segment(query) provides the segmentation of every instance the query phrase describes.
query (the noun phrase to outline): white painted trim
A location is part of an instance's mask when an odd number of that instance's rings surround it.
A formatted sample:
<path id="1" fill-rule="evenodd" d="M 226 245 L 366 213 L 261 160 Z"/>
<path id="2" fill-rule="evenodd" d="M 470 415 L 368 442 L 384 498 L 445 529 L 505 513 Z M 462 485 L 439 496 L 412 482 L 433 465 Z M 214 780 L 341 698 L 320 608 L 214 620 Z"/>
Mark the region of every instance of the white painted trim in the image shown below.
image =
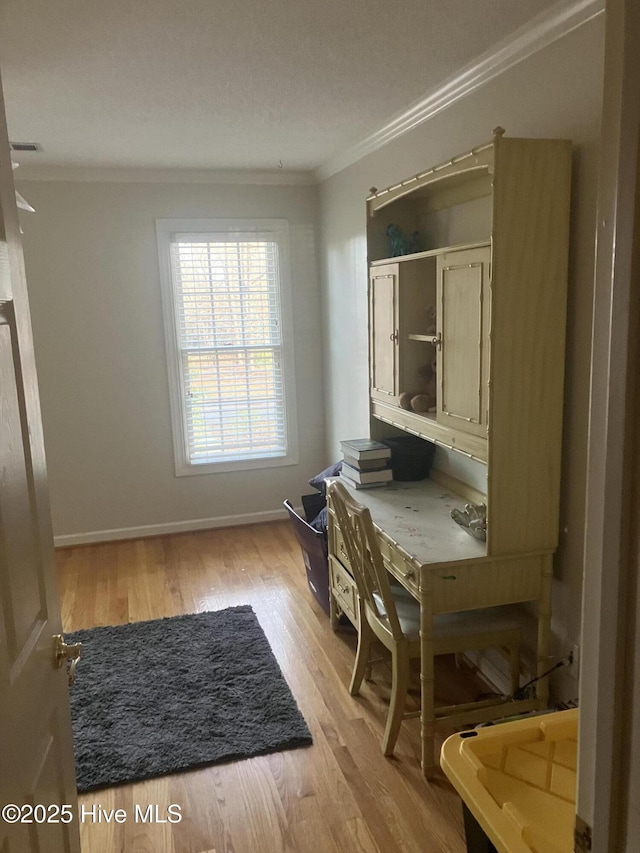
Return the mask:
<path id="1" fill-rule="evenodd" d="M 475 651 L 468 651 L 462 655 L 467 663 L 478 670 L 482 677 L 499 692 L 506 696 L 510 694 L 510 685 L 509 668 L 506 661 L 501 661 L 505 667 L 500 667 L 484 653 Z"/>
<path id="2" fill-rule="evenodd" d="M 637 850 L 637 836 L 624 837 L 637 815 L 637 805 L 626 801 L 638 783 L 638 757 L 625 735 L 637 710 L 629 700 L 634 657 L 640 650 L 640 641 L 627 620 L 629 604 L 626 598 L 638 571 L 629 537 L 638 507 L 625 505 L 633 491 L 632 417 L 637 410 L 638 390 L 628 380 L 628 371 L 637 369 L 629 356 L 634 353 L 630 312 L 637 286 L 635 263 L 640 242 L 636 198 L 640 181 L 637 158 L 640 145 L 640 67 L 637 61 L 637 44 L 640 33 L 640 9 L 636 0 L 607 0 L 604 84 L 597 215 L 594 303 L 592 338 L 590 406 L 586 484 L 579 732 L 576 812 L 592 829 L 592 853 Z"/>
<path id="3" fill-rule="evenodd" d="M 92 167 L 53 166 L 40 166 L 23 162 L 20 167 L 19 181 L 46 181 L 136 183 L 218 184 L 263 185 L 313 185 L 317 182 L 313 171 L 256 170 L 174 169 Z"/>
<path id="4" fill-rule="evenodd" d="M 54 544 L 56 548 L 121 540 L 145 538 L 194 531 L 237 526 L 250 525 L 274 521 L 281 521 L 286 519 L 286 511 L 282 509 L 254 513 L 208 518 L 186 520 L 182 521 L 103 530 L 54 536 Z"/>
<path id="5" fill-rule="evenodd" d="M 491 684 L 505 695 L 509 695 L 511 689 L 510 678 L 510 667 L 508 659 L 501 653 L 495 649 L 490 649 L 483 651 L 468 651 L 464 653 L 464 657 L 470 665 L 475 666 L 483 677 Z M 535 677 L 536 668 L 534 650 L 523 645 L 520 649 L 520 672 L 519 687 L 523 685 Z M 549 669 L 553 664 L 552 658 L 549 660 Z"/>
<path id="6" fill-rule="evenodd" d="M 534 18 L 506 39 L 468 65 L 438 88 L 395 117 L 386 125 L 361 142 L 354 145 L 332 158 L 316 169 L 315 175 L 318 182 L 322 181 L 407 133 L 499 75 L 596 17 L 604 11 L 604 0 L 578 0 L 568 3 L 564 0 Z"/>

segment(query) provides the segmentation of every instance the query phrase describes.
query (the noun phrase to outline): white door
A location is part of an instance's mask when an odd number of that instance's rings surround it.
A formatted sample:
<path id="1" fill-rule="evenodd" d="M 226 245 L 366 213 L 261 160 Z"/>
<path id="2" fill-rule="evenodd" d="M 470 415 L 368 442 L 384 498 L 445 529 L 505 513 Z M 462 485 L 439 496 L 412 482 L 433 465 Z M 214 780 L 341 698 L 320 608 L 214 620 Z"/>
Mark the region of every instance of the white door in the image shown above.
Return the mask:
<path id="1" fill-rule="evenodd" d="M 60 614 L 53 574 L 53 552 L 43 440 L 25 277 L 2 94 L 0 85 L 0 809 L 0 852 L 5 853 L 78 853 L 80 848 L 66 667 L 55 667 L 52 635 L 61 633 Z"/>

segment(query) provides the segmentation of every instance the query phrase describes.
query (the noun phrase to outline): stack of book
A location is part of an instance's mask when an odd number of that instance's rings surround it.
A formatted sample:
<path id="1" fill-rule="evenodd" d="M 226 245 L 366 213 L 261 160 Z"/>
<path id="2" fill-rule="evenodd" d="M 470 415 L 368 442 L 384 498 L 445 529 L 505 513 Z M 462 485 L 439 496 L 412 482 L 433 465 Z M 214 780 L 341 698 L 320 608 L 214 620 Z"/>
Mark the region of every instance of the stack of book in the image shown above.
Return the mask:
<path id="1" fill-rule="evenodd" d="M 393 477 L 390 465 L 391 449 L 382 443 L 371 439 L 354 439 L 342 441 L 341 446 L 343 457 L 341 476 L 347 485 L 355 489 L 372 488 L 386 485 Z"/>

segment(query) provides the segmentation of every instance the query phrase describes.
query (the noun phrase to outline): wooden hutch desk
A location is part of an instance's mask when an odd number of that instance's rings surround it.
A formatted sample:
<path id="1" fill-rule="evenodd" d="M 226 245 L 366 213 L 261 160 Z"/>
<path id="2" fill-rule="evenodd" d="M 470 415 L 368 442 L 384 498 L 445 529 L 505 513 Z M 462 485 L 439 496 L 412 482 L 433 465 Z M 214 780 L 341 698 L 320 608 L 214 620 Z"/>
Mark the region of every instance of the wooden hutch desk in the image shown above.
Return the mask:
<path id="1" fill-rule="evenodd" d="M 369 508 L 377 531 L 386 568 L 420 604 L 422 741 L 422 767 L 426 776 L 435 768 L 433 716 L 434 704 L 434 666 L 432 640 L 432 620 L 436 615 L 525 602 L 535 602 L 537 614 L 537 676 L 545 671 L 549 651 L 552 550 L 487 557 L 486 543 L 475 539 L 456 524 L 450 516 L 451 509 L 464 507 L 465 499 L 432 479 L 408 483 L 393 483 L 383 488 L 355 490 L 347 488 L 356 500 Z M 329 502 L 329 540 L 331 621 L 334 628 L 343 612 L 357 628 L 357 591 L 341 535 Z M 547 707 L 548 681 L 542 678 L 537 684 L 535 698 L 511 701 L 500 706 L 504 716 Z M 455 725 L 494 719 L 496 715 L 493 707 L 455 715 Z"/>
<path id="2" fill-rule="evenodd" d="M 543 673 L 549 645 L 552 557 L 558 545 L 572 144 L 568 140 L 509 137 L 498 127 L 489 142 L 382 190 L 372 188 L 367 201 L 368 302 L 370 438 L 382 440 L 408 433 L 438 445 L 444 454 L 468 457 L 485 466 L 487 543 L 475 540 L 450 518 L 450 509 L 464 506 L 467 490 L 460 484 L 431 480 L 355 492 L 357 500 L 369 506 L 389 572 L 421 603 L 423 768 L 433 767 L 433 693 L 432 619 L 435 615 L 524 602 L 536 602 L 538 624 L 537 671 Z M 356 622 L 356 590 L 335 520 L 330 518 L 330 580 L 333 618 L 339 609 Z M 517 704 L 513 711 L 546 705 L 547 679 L 540 680 L 535 698 Z M 419 238 L 390 242 L 389 235 L 398 232 Z M 477 710 L 467 721 L 482 721 Z"/>

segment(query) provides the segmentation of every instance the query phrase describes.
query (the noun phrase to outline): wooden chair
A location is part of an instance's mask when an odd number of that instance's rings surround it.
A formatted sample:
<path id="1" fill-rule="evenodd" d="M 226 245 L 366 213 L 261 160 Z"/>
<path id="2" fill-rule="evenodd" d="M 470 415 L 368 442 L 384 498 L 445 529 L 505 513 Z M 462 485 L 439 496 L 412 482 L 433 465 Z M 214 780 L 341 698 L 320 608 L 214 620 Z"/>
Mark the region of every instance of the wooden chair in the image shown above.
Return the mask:
<path id="1" fill-rule="evenodd" d="M 390 582 L 390 576 L 385 567 L 369 509 L 354 500 L 340 482 L 334 480 L 329 486 L 332 507 L 335 512 L 358 590 L 358 646 L 349 690 L 352 696 L 358 694 L 365 672 L 370 665 L 370 653 L 373 642 L 377 639 L 390 651 L 392 662 L 392 687 L 388 717 L 382 746 L 385 756 L 392 756 L 402 720 L 411 717 L 419 716 L 421 712 L 405 712 L 411 660 L 420 658 L 421 652 L 419 604 L 404 587 Z M 435 616 L 433 628 L 433 656 L 502 646 L 509 651 L 511 690 L 513 695 L 519 687 L 521 631 L 518 618 L 510 606 Z M 436 709 L 431 724 L 447 719 L 454 725 L 457 708 L 464 708 L 465 714 L 476 704 L 483 709 L 486 721 L 487 699 L 478 702 L 448 707 L 444 716 Z M 497 705 L 495 719 L 501 716 Z"/>

